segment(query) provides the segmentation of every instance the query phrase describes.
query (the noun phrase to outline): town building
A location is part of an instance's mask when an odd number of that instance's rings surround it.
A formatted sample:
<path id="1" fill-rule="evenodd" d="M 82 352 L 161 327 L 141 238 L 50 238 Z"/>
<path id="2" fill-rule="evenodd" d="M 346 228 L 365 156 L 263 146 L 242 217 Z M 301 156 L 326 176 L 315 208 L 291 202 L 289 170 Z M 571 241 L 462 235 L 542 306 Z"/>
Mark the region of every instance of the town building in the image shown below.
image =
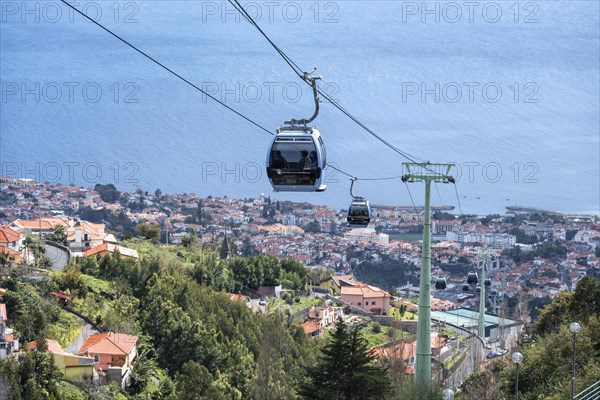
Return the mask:
<path id="1" fill-rule="evenodd" d="M 325 289 L 329 289 L 333 295 L 340 295 L 342 286 L 353 286 L 359 283 L 357 279 L 352 275 L 332 275 L 319 285 Z"/>
<path id="2" fill-rule="evenodd" d="M 70 353 L 65 353 L 59 343 L 55 340 L 51 339 L 46 339 L 46 352 L 50 353 L 52 356 L 54 364 L 62 373 L 65 380 L 72 382 L 82 382 L 89 381 L 97 377 L 96 371 L 94 369 L 94 358 L 86 356 L 75 355 Z M 37 342 L 29 342 L 28 347 L 33 350 L 37 348 Z"/>
<path id="3" fill-rule="evenodd" d="M 10 354 L 19 350 L 19 341 L 12 329 L 7 327 L 8 318 L 6 304 L 0 302 L 0 359 L 6 359 Z"/>
<path id="4" fill-rule="evenodd" d="M 344 302 L 362 309 L 367 312 L 370 312 L 376 315 L 390 316 L 390 305 L 391 295 L 385 291 L 376 287 L 365 284 L 357 284 L 352 286 L 341 286 L 341 292 L 340 299 Z"/>
<path id="5" fill-rule="evenodd" d="M 125 387 L 133 367 L 133 362 L 137 354 L 137 344 L 139 337 L 122 333 L 112 332 L 106 332 L 93 335 L 88 338 L 78 351 L 80 355 L 92 357 L 94 361 L 94 368 L 105 380 L 117 382 L 121 387 Z"/>
<path id="6" fill-rule="evenodd" d="M 356 242 L 379 243 L 385 244 L 389 244 L 389 235 L 384 233 L 376 233 L 375 229 L 368 227 L 366 228 L 360 228 L 352 229 L 351 231 L 344 234 L 344 237 L 352 243 Z"/>

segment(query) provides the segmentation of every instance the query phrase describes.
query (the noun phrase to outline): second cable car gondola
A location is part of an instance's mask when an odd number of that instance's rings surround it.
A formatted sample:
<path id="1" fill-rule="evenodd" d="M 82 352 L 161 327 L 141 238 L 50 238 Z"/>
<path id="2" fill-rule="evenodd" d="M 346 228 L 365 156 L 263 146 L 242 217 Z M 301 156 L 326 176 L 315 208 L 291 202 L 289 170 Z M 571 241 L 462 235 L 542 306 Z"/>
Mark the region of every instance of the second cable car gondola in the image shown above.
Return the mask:
<path id="1" fill-rule="evenodd" d="M 369 201 L 359 197 L 353 199 L 348 211 L 347 222 L 348 226 L 353 227 L 367 227 L 370 221 L 371 217 L 371 207 Z"/>
<path id="2" fill-rule="evenodd" d="M 474 285 L 478 283 L 478 274 L 475 272 L 469 272 L 467 278 L 467 283 L 470 285 Z"/>
<path id="3" fill-rule="evenodd" d="M 285 125 L 278 129 L 267 154 L 266 167 L 267 176 L 275 191 L 311 192 L 315 191 L 320 192 L 327 188 L 323 183 L 324 177 L 323 170 L 326 165 L 326 156 L 325 147 L 320 134 L 316 127 L 306 126 L 315 119 L 319 111 L 319 100 L 316 82 L 321 77 L 309 77 L 309 73 L 304 73 L 304 79 L 312 85 L 315 102 L 315 112 L 310 118 L 305 119 L 285 121 Z"/>
<path id="4" fill-rule="evenodd" d="M 469 284 L 463 284 L 462 290 L 465 292 L 469 292 L 470 291 L 470 287 Z"/>
<path id="5" fill-rule="evenodd" d="M 484 284 L 486 287 L 490 287 L 492 284 L 492 283 L 491 279 L 487 278 L 484 280 Z"/>
<path id="6" fill-rule="evenodd" d="M 444 278 L 437 278 L 435 284 L 435 288 L 438 290 L 442 290 L 446 289 L 447 285 L 446 279 Z"/>
<path id="7" fill-rule="evenodd" d="M 372 210 L 369 201 L 361 197 L 354 196 L 352 191 L 353 185 L 357 178 L 353 177 L 351 181 L 350 193 L 353 199 L 350 206 L 348 210 L 347 221 L 348 226 L 355 228 L 362 228 L 367 227 L 371 220 Z"/>

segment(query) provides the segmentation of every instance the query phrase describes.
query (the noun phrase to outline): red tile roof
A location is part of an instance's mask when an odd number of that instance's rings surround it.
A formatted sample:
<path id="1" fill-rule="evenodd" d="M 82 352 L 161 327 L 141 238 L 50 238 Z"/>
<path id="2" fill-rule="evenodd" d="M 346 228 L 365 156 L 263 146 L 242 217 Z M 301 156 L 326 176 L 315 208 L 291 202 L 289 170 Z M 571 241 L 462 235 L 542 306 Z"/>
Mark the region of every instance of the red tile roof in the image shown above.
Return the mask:
<path id="1" fill-rule="evenodd" d="M 229 294 L 229 296 L 230 300 L 235 301 L 242 301 L 244 302 L 248 300 L 247 296 L 245 296 L 241 294 Z"/>
<path id="2" fill-rule="evenodd" d="M 84 251 L 83 254 L 84 257 L 88 257 L 99 253 L 104 251 L 108 251 L 108 246 L 107 242 L 102 244 L 94 247 Z"/>
<path id="3" fill-rule="evenodd" d="M 341 286 L 341 281 L 343 281 L 347 284 L 351 284 L 350 285 L 358 283 L 358 281 L 354 276 L 350 274 L 351 275 L 332 275 L 331 277 L 337 286 Z"/>
<path id="4" fill-rule="evenodd" d="M 94 247 L 84 251 L 83 253 L 83 257 L 87 257 L 95 255 L 103 252 L 118 253 L 125 257 L 138 258 L 138 254 L 137 250 L 128 248 L 117 244 L 107 243 L 102 244 Z"/>
<path id="5" fill-rule="evenodd" d="M 304 331 L 307 335 L 308 335 L 318 331 L 322 329 L 318 321 L 314 319 L 310 319 L 301 325 Z"/>
<path id="6" fill-rule="evenodd" d="M 64 352 L 60 345 L 56 340 L 50 339 L 46 339 L 47 348 L 46 352 L 58 354 L 60 354 L 64 353 Z M 31 351 L 32 350 L 37 348 L 37 342 L 33 341 L 28 343 L 28 347 Z"/>
<path id="7" fill-rule="evenodd" d="M 127 355 L 136 344 L 138 340 L 138 336 L 129 335 L 121 333 L 111 332 L 102 333 L 90 336 L 82 346 L 78 352 L 82 353 L 86 351 L 96 354 L 108 354 Z"/>
<path id="8" fill-rule="evenodd" d="M 0 243 L 10 243 L 18 241 L 20 239 L 20 235 L 12 229 L 7 226 L 0 226 Z"/>
<path id="9" fill-rule="evenodd" d="M 361 295 L 365 298 L 390 297 L 390 294 L 379 288 L 365 284 L 360 284 L 353 286 L 342 286 L 341 291 L 342 295 Z"/>
<path id="10" fill-rule="evenodd" d="M 57 297 L 64 299 L 71 299 L 75 296 L 60 292 L 51 292 L 51 294 Z"/>

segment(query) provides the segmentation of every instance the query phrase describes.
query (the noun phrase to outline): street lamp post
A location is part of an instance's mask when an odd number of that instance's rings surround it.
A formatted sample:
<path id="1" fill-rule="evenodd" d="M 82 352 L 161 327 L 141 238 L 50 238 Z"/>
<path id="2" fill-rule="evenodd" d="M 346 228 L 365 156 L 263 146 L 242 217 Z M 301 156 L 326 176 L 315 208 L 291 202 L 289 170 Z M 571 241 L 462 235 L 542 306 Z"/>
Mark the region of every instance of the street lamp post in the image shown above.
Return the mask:
<path id="1" fill-rule="evenodd" d="M 512 360 L 516 365 L 516 371 L 515 392 L 515 399 L 518 400 L 519 396 L 518 388 L 519 368 L 519 364 L 523 361 L 523 357 L 522 353 L 518 352 L 514 352 L 512 356 Z"/>
<path id="2" fill-rule="evenodd" d="M 454 398 L 454 391 L 451 389 L 445 389 L 442 394 L 443 399 L 446 400 L 453 400 Z"/>
<path id="3" fill-rule="evenodd" d="M 579 331 L 581 330 L 580 324 L 576 323 L 578 322 L 574 322 L 570 324 L 569 328 L 570 330 L 573 334 L 573 354 L 572 371 L 571 394 L 571 399 L 574 400 L 575 384 L 576 350 L 576 336 Z"/>

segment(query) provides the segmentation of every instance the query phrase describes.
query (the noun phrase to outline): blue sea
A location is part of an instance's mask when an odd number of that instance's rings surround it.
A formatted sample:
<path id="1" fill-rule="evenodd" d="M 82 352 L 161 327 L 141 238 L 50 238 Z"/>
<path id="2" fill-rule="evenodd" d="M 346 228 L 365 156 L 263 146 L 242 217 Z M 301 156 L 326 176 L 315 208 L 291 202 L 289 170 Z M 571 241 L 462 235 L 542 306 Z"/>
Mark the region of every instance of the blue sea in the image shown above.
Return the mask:
<path id="1" fill-rule="evenodd" d="M 300 68 L 323 76 L 320 87 L 365 124 L 417 160 L 456 163 L 457 188 L 441 183 L 432 189 L 432 204 L 461 206 L 463 213 L 503 213 L 506 205 L 525 205 L 554 210 L 600 213 L 600 158 L 599 1 L 316 1 L 242 1 L 264 31 Z M 350 200 L 348 177 L 330 168 L 325 176 L 328 188 L 324 193 L 274 194 L 264 172 L 265 158 L 272 136 L 238 117 L 69 9 L 59 1 L 0 1 L 0 33 L 0 162 L 2 175 L 89 186 L 109 182 L 124 190 L 142 189 L 248 198 L 264 193 L 275 199 L 289 199 L 344 208 Z M 261 35 L 225 1 L 116 1 L 74 2 L 78 8 L 170 68 L 272 132 L 287 119 L 311 116 L 314 106 L 310 91 Z M 330 164 L 361 179 L 403 175 L 403 158 L 363 130 L 325 101 L 314 123 L 323 135 Z M 423 202 L 424 184 L 414 183 L 407 186 L 397 179 L 357 182 L 353 191 L 378 204 L 407 204 Z"/>

